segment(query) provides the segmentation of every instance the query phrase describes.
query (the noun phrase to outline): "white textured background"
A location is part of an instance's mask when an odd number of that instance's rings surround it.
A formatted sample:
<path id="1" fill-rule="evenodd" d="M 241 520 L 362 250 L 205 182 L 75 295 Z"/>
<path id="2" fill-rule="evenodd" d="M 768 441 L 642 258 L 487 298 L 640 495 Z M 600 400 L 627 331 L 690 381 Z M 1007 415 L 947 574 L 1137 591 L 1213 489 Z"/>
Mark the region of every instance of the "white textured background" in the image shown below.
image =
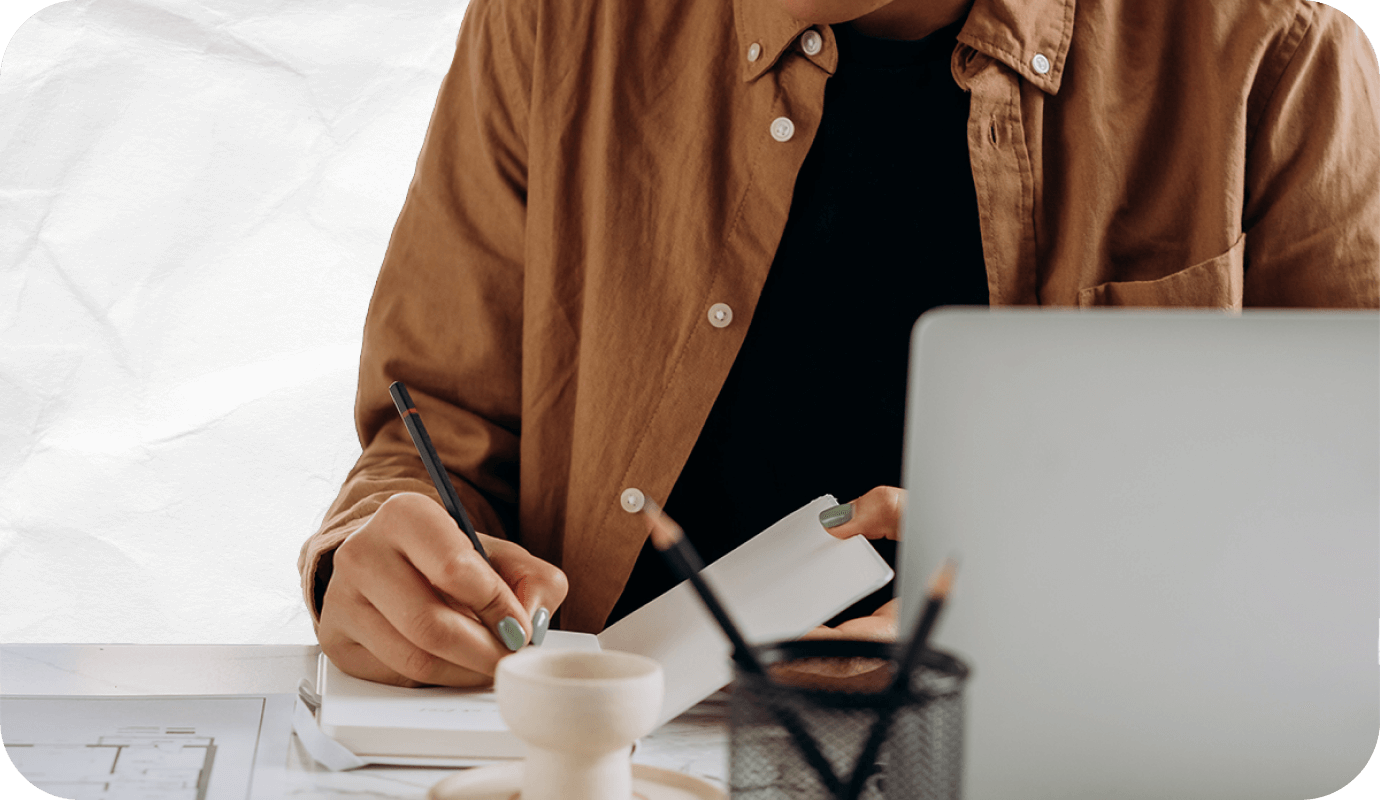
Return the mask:
<path id="1" fill-rule="evenodd" d="M 465 0 L 72 0 L 48 7 L 23 24 L 0 61 L 0 642 L 303 643 L 315 641 L 298 587 L 295 559 L 358 453 L 351 415 L 361 327 L 377 270 L 406 190 L 463 13 Z"/>

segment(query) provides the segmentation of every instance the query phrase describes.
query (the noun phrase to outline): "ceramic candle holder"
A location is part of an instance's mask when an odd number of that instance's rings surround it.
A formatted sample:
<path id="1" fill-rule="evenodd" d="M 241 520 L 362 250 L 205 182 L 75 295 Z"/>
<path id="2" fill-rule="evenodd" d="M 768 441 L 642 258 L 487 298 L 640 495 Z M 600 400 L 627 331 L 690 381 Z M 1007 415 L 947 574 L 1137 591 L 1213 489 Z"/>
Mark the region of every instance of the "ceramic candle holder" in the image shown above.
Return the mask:
<path id="1" fill-rule="evenodd" d="M 529 648 L 500 660 L 494 684 L 501 715 L 509 728 L 528 745 L 529 753 L 524 766 L 521 800 L 628 800 L 632 797 L 631 744 L 651 731 L 660 713 L 664 689 L 662 667 L 651 658 L 620 652 L 544 651 L 540 648 Z"/>

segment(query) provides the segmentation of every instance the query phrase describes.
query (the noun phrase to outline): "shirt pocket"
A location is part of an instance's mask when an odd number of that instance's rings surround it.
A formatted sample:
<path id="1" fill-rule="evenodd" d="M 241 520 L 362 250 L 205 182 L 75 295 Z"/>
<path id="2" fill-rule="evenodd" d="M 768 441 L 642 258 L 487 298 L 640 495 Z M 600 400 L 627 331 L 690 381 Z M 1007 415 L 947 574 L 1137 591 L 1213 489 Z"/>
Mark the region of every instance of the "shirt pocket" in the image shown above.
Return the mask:
<path id="1" fill-rule="evenodd" d="M 1214 258 L 1159 279 L 1148 281 L 1109 282 L 1081 290 L 1078 296 L 1078 307 L 1118 306 L 1123 307 L 1181 307 L 1227 309 L 1242 309 L 1245 237 L 1244 232 L 1228 251 Z"/>

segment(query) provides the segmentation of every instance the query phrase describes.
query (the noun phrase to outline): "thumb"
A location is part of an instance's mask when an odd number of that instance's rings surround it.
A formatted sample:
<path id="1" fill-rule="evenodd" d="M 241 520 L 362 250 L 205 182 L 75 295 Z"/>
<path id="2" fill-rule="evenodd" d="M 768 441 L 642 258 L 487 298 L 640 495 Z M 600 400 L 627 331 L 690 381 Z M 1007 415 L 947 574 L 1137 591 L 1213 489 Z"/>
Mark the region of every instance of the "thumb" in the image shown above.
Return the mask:
<path id="1" fill-rule="evenodd" d="M 875 487 L 861 497 L 848 503 L 836 506 L 821 513 L 820 521 L 830 534 L 841 539 L 860 535 L 868 539 L 884 539 L 899 540 L 900 536 L 902 514 L 905 503 L 905 492 L 898 487 Z"/>

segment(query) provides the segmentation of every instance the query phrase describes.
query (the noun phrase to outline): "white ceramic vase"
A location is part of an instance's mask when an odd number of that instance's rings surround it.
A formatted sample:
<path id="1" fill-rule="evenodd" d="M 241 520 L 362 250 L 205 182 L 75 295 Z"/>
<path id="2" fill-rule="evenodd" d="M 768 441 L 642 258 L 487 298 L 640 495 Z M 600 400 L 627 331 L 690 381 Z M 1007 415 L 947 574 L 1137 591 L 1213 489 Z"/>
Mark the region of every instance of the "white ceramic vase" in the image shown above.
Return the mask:
<path id="1" fill-rule="evenodd" d="M 500 660 L 495 680 L 497 700 L 505 724 L 529 746 L 522 786 L 521 800 L 628 800 L 632 797 L 631 744 L 651 731 L 660 713 L 664 689 L 661 664 L 643 656 L 620 652 L 545 651 L 535 646 Z"/>

